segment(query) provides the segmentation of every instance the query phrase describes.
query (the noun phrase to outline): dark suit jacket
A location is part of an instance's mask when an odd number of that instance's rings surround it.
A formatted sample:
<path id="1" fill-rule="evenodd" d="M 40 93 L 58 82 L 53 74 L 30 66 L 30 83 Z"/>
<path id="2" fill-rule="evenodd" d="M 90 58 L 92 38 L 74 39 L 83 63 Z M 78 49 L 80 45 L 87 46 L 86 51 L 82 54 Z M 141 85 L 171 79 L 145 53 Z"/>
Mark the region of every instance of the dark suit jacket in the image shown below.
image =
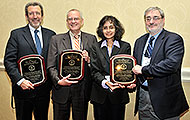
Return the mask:
<path id="1" fill-rule="evenodd" d="M 21 87 L 17 85 L 17 82 L 23 78 L 20 74 L 18 67 L 17 61 L 22 57 L 28 55 L 34 54 L 38 54 L 36 49 L 35 44 L 33 41 L 33 40 L 28 24 L 27 26 L 11 31 L 11 34 L 7 44 L 4 59 L 4 63 L 6 71 L 8 74 L 11 80 L 12 84 L 12 88 L 13 96 L 17 98 L 30 98 L 36 96 L 40 96 L 49 95 L 49 91 L 51 90 L 51 82 L 48 76 L 46 82 L 40 86 L 35 88 L 34 90 L 22 90 L 22 88 Z M 50 39 L 52 35 L 56 35 L 54 34 L 56 33 L 48 29 L 42 27 L 42 31 L 43 47 L 42 51 L 41 56 L 43 56 L 45 61 L 45 68 L 47 65 L 47 60 L 46 62 L 48 49 Z"/>
<path id="2" fill-rule="evenodd" d="M 85 68 L 84 76 L 83 78 L 79 83 L 71 85 L 72 86 L 61 86 L 57 84 L 59 80 L 58 69 L 59 59 L 59 55 L 64 51 L 62 50 L 72 49 L 70 36 L 69 33 L 69 32 L 66 33 L 53 36 L 51 41 L 50 44 L 48 56 L 48 69 L 54 85 L 53 88 L 53 90 L 52 97 L 55 102 L 62 103 L 62 104 L 66 103 L 68 99 L 70 94 L 71 94 L 71 90 L 75 92 L 74 93 L 78 94 L 78 97 L 83 98 L 87 100 L 89 99 L 90 90 L 89 89 L 91 88 L 90 81 L 90 70 L 88 65 L 86 61 L 84 66 Z M 82 32 L 81 34 L 81 38 L 82 46 L 83 50 L 87 50 L 89 52 L 91 45 L 98 41 L 97 40 L 95 36 L 87 33 Z"/>
<path id="3" fill-rule="evenodd" d="M 149 65 L 142 68 L 142 75 L 141 75 L 137 77 L 138 81 L 138 84 L 136 100 L 135 113 L 136 114 L 138 110 L 139 90 L 139 82 L 143 81 L 143 77 L 149 76 L 154 78 L 152 80 L 148 80 L 148 85 L 151 102 L 157 116 L 161 119 L 163 119 L 178 116 L 182 113 L 189 108 L 185 97 L 181 82 L 181 66 L 183 58 L 184 52 L 184 45 L 182 37 L 177 34 L 170 32 L 167 31 L 163 29 L 163 30 L 160 34 L 156 40 L 152 54 L 152 57 Z M 134 48 L 134 52 L 133 54 L 134 56 L 137 60 L 137 64 L 141 65 L 143 52 L 145 44 L 148 38 L 149 34 L 145 34 L 136 40 Z"/>
<path id="4" fill-rule="evenodd" d="M 117 89 L 112 92 L 111 93 L 108 89 L 104 89 L 101 84 L 104 79 L 105 79 L 105 75 L 110 75 L 110 58 L 108 54 L 106 46 L 101 48 L 101 43 L 102 45 L 103 40 L 93 45 L 92 50 L 91 60 L 92 76 L 94 80 L 92 87 L 91 97 L 91 101 L 92 103 L 94 102 L 99 103 L 101 104 L 105 102 L 106 98 L 107 97 L 108 97 L 112 104 L 118 104 L 123 103 L 125 104 L 129 102 L 129 100 L 128 89 Z M 120 47 L 121 48 L 114 46 L 111 56 L 119 54 L 131 54 L 131 47 L 129 43 L 123 41 L 119 41 Z"/>

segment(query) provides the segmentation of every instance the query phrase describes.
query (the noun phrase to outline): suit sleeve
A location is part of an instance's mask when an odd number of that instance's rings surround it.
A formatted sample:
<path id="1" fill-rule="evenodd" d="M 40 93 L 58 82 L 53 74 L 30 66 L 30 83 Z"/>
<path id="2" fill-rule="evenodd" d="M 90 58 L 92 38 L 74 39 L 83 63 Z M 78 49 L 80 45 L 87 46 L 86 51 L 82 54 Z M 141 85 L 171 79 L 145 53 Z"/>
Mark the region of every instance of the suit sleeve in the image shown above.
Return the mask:
<path id="1" fill-rule="evenodd" d="M 92 41 L 90 45 L 89 46 L 89 51 L 88 49 L 90 60 L 91 62 L 92 53 L 93 49 L 92 48 L 93 45 L 97 43 L 97 39 L 95 35 L 92 36 Z M 90 63 L 89 66 L 91 67 Z"/>
<path id="2" fill-rule="evenodd" d="M 168 76 L 166 75 L 171 74 L 176 72 L 181 68 L 181 64 L 183 59 L 184 51 L 184 45 L 182 37 L 176 34 L 170 34 L 167 38 L 166 36 L 165 41 L 161 46 L 159 50 L 155 59 L 155 63 L 154 61 L 151 63 L 154 63 L 144 67 L 143 66 L 142 73 L 148 76 L 159 76 L 157 77 Z"/>
<path id="3" fill-rule="evenodd" d="M 98 46 L 98 43 L 96 43 L 92 45 L 91 50 L 91 57 L 90 55 L 91 59 L 91 73 L 95 82 L 97 82 L 100 86 L 103 79 L 104 80 L 105 79 L 104 75 L 101 75 L 103 74 L 99 72 L 103 70 L 100 70 L 100 66 L 101 64 L 99 60 L 98 59 L 97 52 L 96 54 L 97 51 L 96 50 Z"/>
<path id="4" fill-rule="evenodd" d="M 50 41 L 49 49 L 48 54 L 47 64 L 47 68 L 49 72 L 49 73 L 54 85 L 56 86 L 59 80 L 57 67 L 58 65 L 57 66 L 58 62 L 57 64 L 58 60 L 58 52 L 57 47 L 58 49 L 56 42 L 55 36 L 52 36 L 51 40 Z"/>
<path id="5" fill-rule="evenodd" d="M 19 69 L 18 71 L 18 66 L 17 62 L 19 58 L 18 57 L 18 41 L 16 31 L 12 31 L 6 47 L 4 59 L 4 63 L 5 69 L 10 78 L 13 85 L 14 86 L 19 80 L 23 78 L 20 74 Z"/>

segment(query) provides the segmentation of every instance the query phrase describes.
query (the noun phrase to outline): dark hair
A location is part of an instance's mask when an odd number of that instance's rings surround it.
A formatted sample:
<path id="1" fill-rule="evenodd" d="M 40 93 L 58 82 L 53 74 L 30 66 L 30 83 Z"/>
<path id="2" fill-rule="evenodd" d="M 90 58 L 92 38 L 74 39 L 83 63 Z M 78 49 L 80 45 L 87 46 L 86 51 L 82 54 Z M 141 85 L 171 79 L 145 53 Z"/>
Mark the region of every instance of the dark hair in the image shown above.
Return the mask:
<path id="1" fill-rule="evenodd" d="M 121 40 L 122 37 L 125 32 L 125 31 L 122 25 L 117 18 L 114 18 L 116 17 L 105 15 L 107 16 L 105 16 L 100 20 L 99 25 L 96 32 L 97 32 L 97 34 L 100 38 L 105 39 L 106 39 L 106 38 L 103 33 L 103 28 L 104 24 L 108 21 L 111 21 L 109 22 L 114 24 L 112 25 L 114 25 L 116 30 L 115 31 L 114 39 L 117 40 Z"/>
<path id="2" fill-rule="evenodd" d="M 39 6 L 41 9 L 41 15 L 43 16 L 44 15 L 43 12 L 43 8 L 41 4 L 37 2 L 28 2 L 30 3 L 26 4 L 25 9 L 25 14 L 28 18 L 28 7 L 31 6 Z"/>

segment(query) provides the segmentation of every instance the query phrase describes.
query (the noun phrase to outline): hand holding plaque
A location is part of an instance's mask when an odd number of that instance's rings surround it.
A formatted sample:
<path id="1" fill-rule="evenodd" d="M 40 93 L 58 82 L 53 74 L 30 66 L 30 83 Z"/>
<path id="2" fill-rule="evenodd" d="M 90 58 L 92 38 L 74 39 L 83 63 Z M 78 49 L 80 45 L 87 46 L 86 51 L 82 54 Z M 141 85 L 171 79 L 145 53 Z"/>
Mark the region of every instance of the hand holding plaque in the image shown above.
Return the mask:
<path id="1" fill-rule="evenodd" d="M 84 76 L 84 62 L 82 52 L 81 50 L 67 50 L 63 51 L 60 55 L 59 66 L 59 74 L 60 78 L 62 78 L 70 74 L 72 75 L 67 79 L 70 80 L 81 80 Z"/>
<path id="2" fill-rule="evenodd" d="M 19 59 L 18 63 L 18 67 L 21 75 L 22 76 L 27 80 L 29 80 L 33 85 L 34 83 L 34 87 L 38 86 L 44 82 L 45 82 L 46 78 L 46 73 L 44 59 L 42 56 L 38 55 L 26 55 L 28 56 L 23 56 L 23 57 Z"/>
<path id="3" fill-rule="evenodd" d="M 136 82 L 134 81 L 136 81 L 134 73 L 132 72 L 132 68 L 136 65 L 136 61 L 135 58 L 129 55 L 124 54 L 120 54 L 118 55 L 112 56 L 110 60 L 110 71 L 111 81 L 115 83 L 115 82 L 126 86 Z"/>

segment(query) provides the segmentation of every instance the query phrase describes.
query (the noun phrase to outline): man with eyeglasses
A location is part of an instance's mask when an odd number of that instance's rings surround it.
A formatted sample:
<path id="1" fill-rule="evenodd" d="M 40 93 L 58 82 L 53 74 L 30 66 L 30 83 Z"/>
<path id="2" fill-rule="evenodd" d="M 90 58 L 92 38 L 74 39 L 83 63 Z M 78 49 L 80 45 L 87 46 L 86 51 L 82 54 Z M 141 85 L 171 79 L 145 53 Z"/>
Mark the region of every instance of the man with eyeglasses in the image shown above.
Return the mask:
<path id="1" fill-rule="evenodd" d="M 182 37 L 180 35 L 168 31 L 163 28 L 165 23 L 165 18 L 163 10 L 157 7 L 150 7 L 145 11 L 144 15 L 145 25 L 148 33 L 144 35 L 137 39 L 134 46 L 134 50 L 133 54 L 137 61 L 137 65 L 133 67 L 133 71 L 137 76 L 137 91 L 136 98 L 135 115 L 138 110 L 139 120 L 179 120 L 181 115 L 189 109 L 184 93 L 181 82 L 181 66 L 183 58 L 184 52 L 184 45 Z"/>
<path id="2" fill-rule="evenodd" d="M 76 9 L 72 9 L 68 11 L 67 16 L 67 20 L 66 20 L 69 31 L 66 33 L 57 35 L 52 37 L 50 44 L 48 56 L 48 67 L 50 74 L 51 77 L 54 84 L 52 93 L 53 97 L 52 96 L 53 102 L 54 120 L 69 120 L 70 116 L 70 108 L 72 105 L 72 118 L 75 120 L 86 120 L 87 118 L 88 103 L 90 95 L 91 89 L 90 64 L 89 66 L 90 60 L 89 52 L 91 47 L 97 40 L 95 36 L 81 31 L 81 27 L 83 26 L 84 22 L 84 20 L 80 11 Z M 64 50 L 81 50 L 84 58 L 85 63 L 84 64 L 84 76 L 81 80 L 77 81 L 73 81 L 69 80 L 69 77 L 71 77 L 71 74 L 67 75 L 62 78 L 59 77 L 59 72 L 58 70 L 60 55 Z"/>

